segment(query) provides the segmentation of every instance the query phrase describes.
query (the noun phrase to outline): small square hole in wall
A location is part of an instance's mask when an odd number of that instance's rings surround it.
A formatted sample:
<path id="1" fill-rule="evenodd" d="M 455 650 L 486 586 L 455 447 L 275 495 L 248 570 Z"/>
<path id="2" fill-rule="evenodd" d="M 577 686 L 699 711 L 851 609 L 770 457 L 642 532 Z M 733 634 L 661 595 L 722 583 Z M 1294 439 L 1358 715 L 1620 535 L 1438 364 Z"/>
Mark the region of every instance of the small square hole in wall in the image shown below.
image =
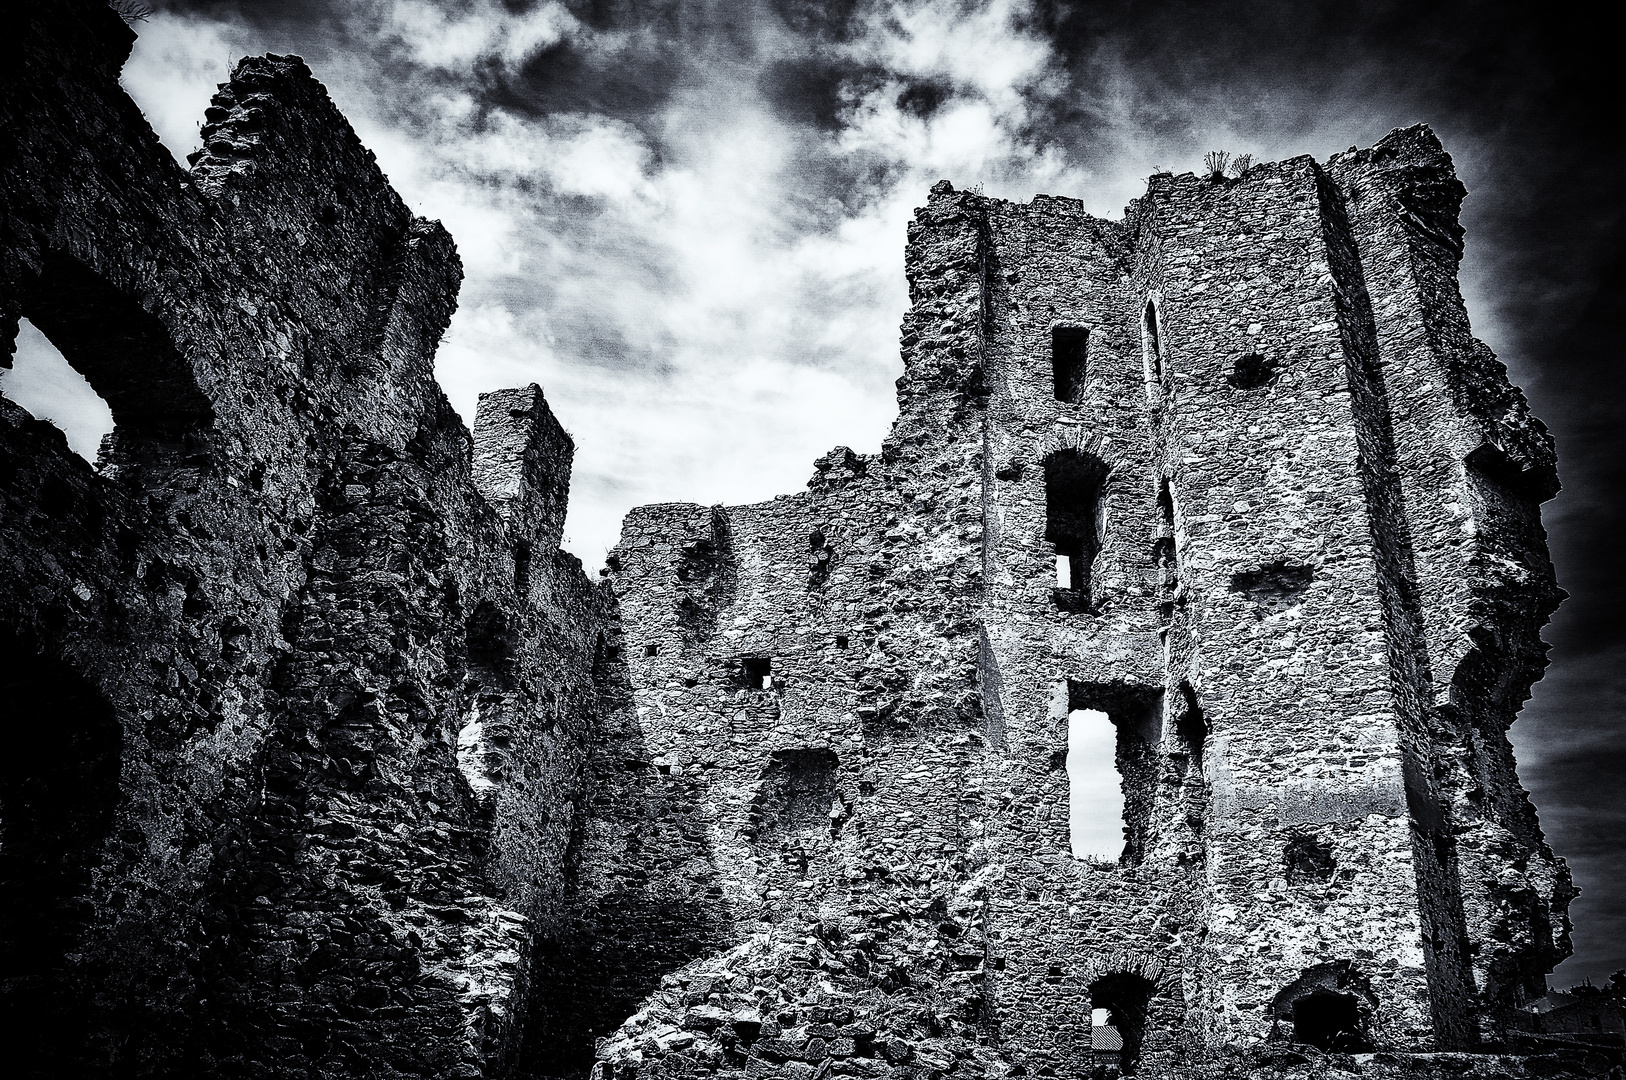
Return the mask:
<path id="1" fill-rule="evenodd" d="M 1260 389 L 1274 382 L 1279 362 L 1274 358 L 1267 357 L 1257 352 L 1250 352 L 1237 358 L 1228 380 L 1233 387 L 1245 390 Z"/>
<path id="2" fill-rule="evenodd" d="M 742 660 L 743 672 L 747 685 L 753 688 L 768 689 L 772 686 L 772 677 L 771 658 L 765 657 L 747 657 Z"/>
<path id="3" fill-rule="evenodd" d="M 847 649 L 849 646 L 849 639 L 847 635 L 837 635 L 835 639 L 836 647 L 840 649 Z"/>
<path id="4" fill-rule="evenodd" d="M 658 645 L 654 644 L 646 644 L 644 647 L 644 657 L 655 657 L 658 653 Z"/>

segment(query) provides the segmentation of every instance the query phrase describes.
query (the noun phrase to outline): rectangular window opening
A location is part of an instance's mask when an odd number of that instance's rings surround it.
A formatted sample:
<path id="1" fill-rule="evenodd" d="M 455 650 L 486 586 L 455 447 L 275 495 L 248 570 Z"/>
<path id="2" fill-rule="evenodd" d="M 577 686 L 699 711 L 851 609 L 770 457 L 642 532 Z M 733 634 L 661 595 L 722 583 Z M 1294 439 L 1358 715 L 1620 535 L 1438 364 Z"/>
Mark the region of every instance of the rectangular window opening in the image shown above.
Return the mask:
<path id="1" fill-rule="evenodd" d="M 772 685 L 772 669 L 771 658 L 765 657 L 745 657 L 742 661 L 744 679 L 748 687 L 755 689 L 769 689 Z"/>
<path id="2" fill-rule="evenodd" d="M 1158 749 L 1162 739 L 1162 689 L 1125 683 L 1085 683 L 1067 681 L 1067 737 L 1065 759 L 1069 797 L 1069 842 L 1073 857 L 1090 861 L 1138 865 L 1148 844 L 1158 777 Z"/>
<path id="3" fill-rule="evenodd" d="M 1117 862 L 1123 852 L 1125 836 L 1124 795 L 1116 761 L 1117 732 L 1107 712 L 1093 709 L 1075 709 L 1069 713 L 1066 764 L 1069 786 L 1069 839 L 1074 858 L 1094 861 Z"/>
<path id="4" fill-rule="evenodd" d="M 1086 328 L 1074 326 L 1054 326 L 1051 332 L 1051 346 L 1055 399 L 1066 403 L 1079 403 L 1083 398 L 1087 369 L 1087 352 L 1088 332 Z"/>
<path id="5" fill-rule="evenodd" d="M 840 649 L 847 649 L 849 646 L 849 639 L 847 635 L 836 635 L 835 640 L 836 647 Z"/>
<path id="6" fill-rule="evenodd" d="M 658 645 L 654 644 L 646 644 L 644 647 L 644 656 L 649 657 L 655 657 L 658 653 Z"/>
<path id="7" fill-rule="evenodd" d="M 1052 453 L 1045 458 L 1046 539 L 1050 541 L 1057 559 L 1057 575 L 1054 599 L 1060 610 L 1091 611 L 1091 577 L 1092 565 L 1102 545 L 1103 515 L 1102 489 L 1108 470 L 1098 458 L 1078 450 L 1065 450 Z"/>

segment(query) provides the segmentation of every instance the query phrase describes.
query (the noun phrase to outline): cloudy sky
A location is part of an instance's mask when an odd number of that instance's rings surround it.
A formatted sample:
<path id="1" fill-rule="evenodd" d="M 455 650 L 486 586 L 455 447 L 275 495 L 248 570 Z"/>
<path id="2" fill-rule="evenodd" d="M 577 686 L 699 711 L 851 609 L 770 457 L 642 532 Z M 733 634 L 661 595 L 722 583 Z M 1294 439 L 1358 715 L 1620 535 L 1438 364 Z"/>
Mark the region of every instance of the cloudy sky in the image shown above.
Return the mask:
<path id="1" fill-rule="evenodd" d="M 1559 439 L 1565 491 L 1546 511 L 1561 582 L 1573 595 L 1548 631 L 1556 662 L 1512 733 L 1550 838 L 1586 892 L 1575 904 L 1577 955 L 1554 978 L 1560 984 L 1626 967 L 1626 727 L 1618 673 L 1626 670 L 1626 576 L 1616 548 L 1623 529 L 1618 345 L 1623 260 L 1621 99 L 1609 37 L 1578 7 L 1489 3 L 979 0 L 274 0 L 168 0 L 141 31 L 123 82 L 178 158 L 193 148 L 208 95 L 242 54 L 291 51 L 306 58 L 416 213 L 446 222 L 468 270 L 460 308 L 437 362 L 441 383 L 466 419 L 480 391 L 537 380 L 578 445 L 567 546 L 596 569 L 630 506 L 651 501 L 748 502 L 802 487 L 815 457 L 838 443 L 873 452 L 893 417 L 905 223 L 937 178 L 1016 200 L 1042 192 L 1080 197 L 1091 212 L 1116 217 L 1155 168 L 1188 171 L 1215 147 L 1268 160 L 1371 144 L 1391 128 L 1426 120 L 1441 134 L 1471 192 L 1463 282 L 1478 333 L 1505 359 Z M 29 395 L 93 454 L 98 419 L 39 364 L 20 363 L 7 392 Z M 45 346 L 25 336 L 24 360 Z"/>

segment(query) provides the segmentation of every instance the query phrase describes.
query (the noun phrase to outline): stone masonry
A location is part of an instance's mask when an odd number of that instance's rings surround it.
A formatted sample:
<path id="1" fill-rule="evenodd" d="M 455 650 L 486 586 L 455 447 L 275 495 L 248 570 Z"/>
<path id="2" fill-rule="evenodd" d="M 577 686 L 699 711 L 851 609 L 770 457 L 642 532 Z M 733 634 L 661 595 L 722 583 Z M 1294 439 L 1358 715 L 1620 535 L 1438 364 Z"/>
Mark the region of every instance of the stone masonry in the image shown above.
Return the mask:
<path id="1" fill-rule="evenodd" d="M 574 445 L 535 386 L 483 395 L 471 437 L 436 386 L 431 365 L 462 276 L 446 231 L 411 215 L 298 57 L 244 59 L 214 97 L 190 171 L 178 168 L 117 83 L 134 35 L 100 0 L 60 0 L 17 17 L 0 70 L 0 310 L 8 360 L 20 318 L 40 328 L 111 406 L 116 425 L 93 468 L 51 426 L 0 398 L 0 669 L 11 750 L 0 762 L 0 992 L 17 1076 L 765 1078 L 1622 1076 L 1618 1046 L 1530 1035 L 1517 1018 L 1567 952 L 1570 882 L 1518 781 L 1506 732 L 1546 662 L 1539 631 L 1560 601 L 1537 508 L 1559 490 L 1552 441 L 1468 323 L 1456 282 L 1463 189 L 1427 128 L 1396 131 L 1370 149 L 1255 166 L 1236 177 L 1158 174 L 1118 222 L 1049 195 L 1018 205 L 938 185 L 910 228 L 898 419 L 879 454 L 828 453 L 804 492 L 749 507 L 649 506 L 632 511 L 599 583 L 559 547 Z M 1110 723 L 1125 842 L 1117 858 L 1075 858 L 1069 839 L 1069 715 Z"/>

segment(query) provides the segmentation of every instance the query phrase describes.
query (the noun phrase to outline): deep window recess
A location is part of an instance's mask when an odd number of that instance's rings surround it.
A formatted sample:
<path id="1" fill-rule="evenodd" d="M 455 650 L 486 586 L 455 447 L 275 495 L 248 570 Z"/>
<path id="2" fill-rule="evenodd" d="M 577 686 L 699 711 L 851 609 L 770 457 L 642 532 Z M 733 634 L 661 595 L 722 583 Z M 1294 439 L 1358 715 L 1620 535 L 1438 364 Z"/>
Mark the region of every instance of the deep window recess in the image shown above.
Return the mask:
<path id="1" fill-rule="evenodd" d="M 1314 571 L 1312 567 L 1276 560 L 1255 570 L 1235 573 L 1231 577 L 1230 590 L 1247 596 L 1256 606 L 1255 615 L 1260 618 L 1282 613 L 1300 605 L 1306 590 L 1314 579 Z"/>
<path id="2" fill-rule="evenodd" d="M 1051 332 L 1051 349 L 1055 400 L 1075 404 L 1082 400 L 1087 370 L 1087 354 L 1088 332 L 1086 328 L 1074 326 L 1054 326 Z"/>
<path id="3" fill-rule="evenodd" d="M 1359 1052 L 1372 1049 L 1367 1027 L 1376 1003 L 1366 976 L 1347 959 L 1318 965 L 1308 969 L 1276 995 L 1272 1002 L 1271 1011 L 1276 1025 L 1291 1024 L 1293 1042 L 1309 1044 L 1333 1052 Z"/>
<path id="4" fill-rule="evenodd" d="M 1286 879 L 1290 884 L 1321 883 L 1331 881 L 1336 871 L 1336 861 L 1330 845 L 1319 837 L 1311 833 L 1301 832 L 1290 837 L 1284 848 Z"/>
<path id="5" fill-rule="evenodd" d="M 829 748 L 798 748 L 775 751 L 764 766 L 752 804 L 747 835 L 759 845 L 801 847 L 800 841 L 813 841 L 837 835 L 846 816 L 845 804 L 841 798 L 837 780 L 839 763 L 837 755 Z"/>
<path id="6" fill-rule="evenodd" d="M 658 645 L 654 644 L 646 644 L 644 648 L 644 655 L 647 657 L 654 657 L 658 655 Z"/>
<path id="7" fill-rule="evenodd" d="M 1147 370 L 1151 381 L 1160 382 L 1163 376 L 1163 361 L 1161 337 L 1160 317 L 1155 301 L 1148 299 L 1143 312 L 1143 345 L 1146 357 Z"/>
<path id="8" fill-rule="evenodd" d="M 52 423 L 63 431 L 72 450 L 94 464 L 104 437 L 112 432 L 114 424 L 111 410 L 82 374 L 75 370 L 44 334 L 25 319 L 20 321 L 15 357 L 11 368 L 0 373 L 0 392 L 34 416 Z"/>
<path id="9" fill-rule="evenodd" d="M 1333 992 L 1317 992 L 1294 1001 L 1292 1007 L 1294 1042 L 1314 1045 L 1324 1050 L 1336 1052 L 1356 1052 L 1369 1049 L 1362 1032 L 1362 1024 L 1357 1000 L 1353 995 Z"/>
<path id="10" fill-rule="evenodd" d="M 1046 512 L 1045 538 L 1052 543 L 1057 560 L 1056 605 L 1064 610 L 1088 610 L 1090 605 L 1091 568 L 1101 546 L 1102 518 L 1102 490 L 1107 471 L 1100 459 L 1081 451 L 1067 450 L 1050 454 L 1045 460 Z"/>
<path id="11" fill-rule="evenodd" d="M 1148 1005 L 1154 986 L 1140 975 L 1120 972 L 1099 977 L 1090 987 L 1092 1052 L 1097 1066 L 1116 1070 L 1119 1076 L 1135 1076 L 1145 1033 Z"/>
<path id="12" fill-rule="evenodd" d="M 1234 364 L 1229 380 L 1232 386 L 1238 389 L 1249 390 L 1262 388 L 1274 381 L 1277 361 L 1256 352 L 1249 352 L 1238 357 Z"/>
<path id="13" fill-rule="evenodd" d="M 501 765 L 499 757 L 493 754 L 493 748 L 504 736 L 503 725 L 511 706 L 509 698 L 515 687 L 518 640 L 506 614 L 490 601 L 482 601 L 471 615 L 466 628 L 467 662 L 465 681 L 467 708 L 458 736 L 457 757 L 459 768 L 482 810 L 489 811 Z"/>
<path id="14" fill-rule="evenodd" d="M 1154 562 L 1158 568 L 1160 613 L 1165 624 L 1173 619 L 1175 597 L 1178 585 L 1178 567 L 1175 537 L 1173 496 L 1168 478 L 1160 478 L 1157 496 L 1158 518 L 1157 532 L 1153 545 Z"/>
<path id="15" fill-rule="evenodd" d="M 532 558 L 532 546 L 529 541 L 521 540 L 516 543 L 514 553 L 515 579 L 515 589 L 517 594 L 524 596 L 528 594 L 530 589 Z"/>
<path id="16" fill-rule="evenodd" d="M 840 649 L 847 649 L 849 646 L 849 637 L 846 635 L 836 635 L 835 640 L 836 647 Z"/>
<path id="17" fill-rule="evenodd" d="M 772 685 L 772 663 L 770 657 L 744 657 L 742 661 L 742 675 L 747 686 L 754 689 L 770 689 Z"/>
<path id="18" fill-rule="evenodd" d="M 1134 865 L 1140 862 L 1147 844 L 1157 781 L 1157 749 L 1161 742 L 1162 689 L 1138 685 L 1067 682 L 1068 727 L 1065 760 L 1069 793 L 1069 843 L 1075 858 Z"/>

